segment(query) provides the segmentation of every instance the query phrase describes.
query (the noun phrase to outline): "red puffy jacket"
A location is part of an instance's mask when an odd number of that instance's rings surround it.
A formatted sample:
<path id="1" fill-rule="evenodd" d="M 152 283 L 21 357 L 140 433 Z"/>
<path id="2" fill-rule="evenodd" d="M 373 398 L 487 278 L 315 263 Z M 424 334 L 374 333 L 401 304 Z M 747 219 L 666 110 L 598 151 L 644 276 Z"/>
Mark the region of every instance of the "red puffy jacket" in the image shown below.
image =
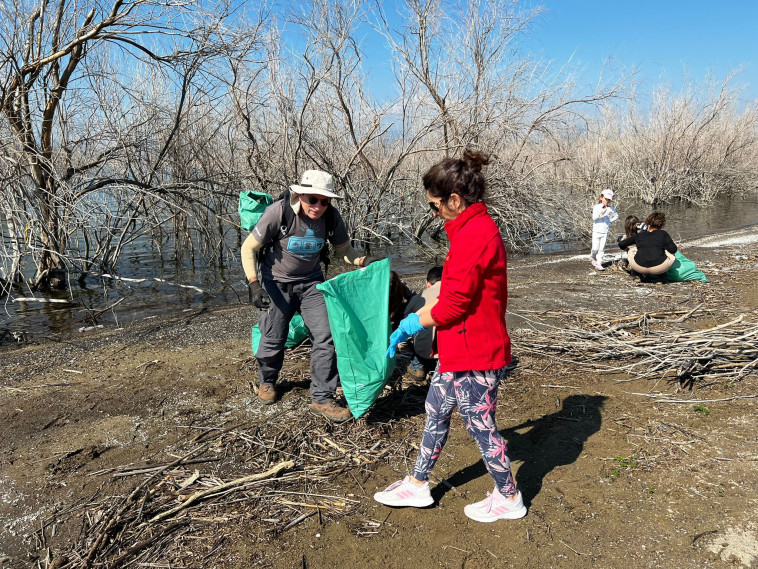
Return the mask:
<path id="1" fill-rule="evenodd" d="M 505 246 L 499 231 L 483 203 L 476 203 L 468 207 L 453 220 L 446 223 L 445 228 L 450 241 L 450 247 L 444 264 L 440 295 L 437 304 L 431 309 L 431 316 L 437 324 L 437 350 L 439 354 L 439 372 L 461 371 L 482 371 L 498 369 L 508 365 L 511 360 L 510 338 L 507 332 L 505 319 L 507 303 L 507 266 Z"/>

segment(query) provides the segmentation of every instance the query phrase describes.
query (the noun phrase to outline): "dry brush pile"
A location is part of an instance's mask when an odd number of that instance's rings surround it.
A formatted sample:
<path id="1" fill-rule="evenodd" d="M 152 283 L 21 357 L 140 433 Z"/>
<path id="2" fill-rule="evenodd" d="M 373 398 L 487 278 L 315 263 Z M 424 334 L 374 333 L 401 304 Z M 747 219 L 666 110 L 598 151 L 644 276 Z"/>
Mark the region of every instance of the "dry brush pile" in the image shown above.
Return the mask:
<path id="1" fill-rule="evenodd" d="M 372 465 L 383 460 L 405 461 L 415 452 L 413 442 L 418 436 L 409 416 L 422 412 L 423 396 L 407 391 L 388 390 L 388 396 L 363 419 L 337 425 L 309 412 L 307 403 L 298 397 L 279 404 L 273 415 L 230 425 L 208 425 L 197 428 L 175 448 L 163 450 L 176 460 L 157 459 L 150 464 L 130 465 L 93 472 L 88 476 L 104 478 L 99 490 L 92 496 L 62 510 L 42 522 L 33 539 L 40 555 L 36 567 L 67 569 L 106 566 L 113 569 L 126 566 L 153 564 L 200 567 L 212 556 L 217 563 L 226 555 L 246 555 L 221 546 L 237 532 L 245 538 L 239 542 L 254 544 L 285 533 L 313 516 L 322 525 L 353 513 L 363 496 L 362 486 Z M 81 524 L 79 538 L 67 548 L 53 550 L 48 546 L 60 524 Z M 377 534 L 384 521 L 352 518 L 349 527 L 356 536 Z M 283 381 L 299 382 L 301 373 L 288 371 L 303 354 L 302 348 L 288 352 Z M 138 482 L 130 486 L 128 481 L 137 478 Z"/>
<path id="2" fill-rule="evenodd" d="M 681 326 L 691 318 L 704 313 L 703 305 L 699 304 L 693 309 L 634 314 L 610 320 L 598 314 L 570 315 L 572 319 L 582 321 L 580 326 L 561 327 L 550 325 L 540 331 L 526 330 L 518 335 L 517 345 L 519 350 L 560 358 L 563 362 L 572 362 L 595 372 L 627 375 L 638 378 L 676 382 L 685 387 L 691 387 L 697 382 L 737 382 L 758 371 L 758 319 L 742 314 L 717 325 L 701 329 Z M 557 313 L 542 313 L 549 317 L 570 316 Z"/>

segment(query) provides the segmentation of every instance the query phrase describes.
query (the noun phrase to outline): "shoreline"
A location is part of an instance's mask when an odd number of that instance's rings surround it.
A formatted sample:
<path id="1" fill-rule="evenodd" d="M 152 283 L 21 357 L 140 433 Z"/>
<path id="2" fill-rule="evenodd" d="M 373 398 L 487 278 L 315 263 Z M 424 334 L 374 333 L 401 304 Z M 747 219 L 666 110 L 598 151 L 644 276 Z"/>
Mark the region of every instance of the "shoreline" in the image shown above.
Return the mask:
<path id="1" fill-rule="evenodd" d="M 315 420 L 307 411 L 308 349 L 289 353 L 283 372 L 287 387 L 281 403 L 264 409 L 254 395 L 255 366 L 250 347 L 251 308 L 243 304 L 191 311 L 129 324 L 120 330 L 105 329 L 0 348 L 0 508 L 0 556 L 4 569 L 24 567 L 29 555 L 45 563 L 40 538 L 58 555 L 70 555 L 80 545 L 82 523 L 110 510 L 100 493 L 120 501 L 151 475 L 140 470 L 173 462 L 216 432 L 220 437 L 198 457 L 203 461 L 162 473 L 172 493 L 162 497 L 173 505 L 185 482 L 191 492 L 262 471 L 288 458 L 308 440 L 320 443 L 306 452 L 345 465 L 328 476 L 309 474 L 309 487 L 294 486 L 300 473 L 323 460 L 302 456 L 289 478 L 264 484 L 265 509 L 249 491 L 226 504 L 211 504 L 189 511 L 188 524 L 144 561 L 162 564 L 207 558 L 195 566 L 291 568 L 306 559 L 309 567 L 365 565 L 381 569 L 485 566 L 493 559 L 487 551 L 503 560 L 533 559 L 537 566 L 572 566 L 578 551 L 610 567 L 626 562 L 695 568 L 733 558 L 747 568 L 758 555 L 758 522 L 755 518 L 758 478 L 753 457 L 758 457 L 755 435 L 758 377 L 752 373 L 737 383 L 699 382 L 688 390 L 669 382 L 636 378 L 582 364 L 579 355 L 554 356 L 528 346 L 547 331 L 562 330 L 565 336 L 589 322 L 619 319 L 639 314 L 672 314 L 669 320 L 626 329 L 628 334 L 652 337 L 679 326 L 691 331 L 712 328 L 742 315 L 746 321 L 758 322 L 758 257 L 751 246 L 686 249 L 706 273 L 712 283 L 639 284 L 619 270 L 593 271 L 585 258 L 513 269 L 509 274 L 509 324 L 519 364 L 509 383 L 501 386 L 497 421 L 511 449 L 517 481 L 529 498 L 529 515 L 522 521 L 485 529 L 464 519 L 462 506 L 483 497 L 490 482 L 457 414 L 449 442 L 435 472 L 433 496 L 438 504 L 426 511 L 391 510 L 375 505 L 370 495 L 404 474 L 416 453 L 413 445 L 424 423 L 424 389 L 401 380 L 381 396 L 368 420 L 337 426 Z M 701 404 L 703 411 L 661 401 L 664 394 L 697 401 L 728 400 Z M 349 508 L 312 500 L 311 494 L 335 496 Z M 282 528 L 321 505 L 323 517 L 309 516 L 283 532 Z M 309 505 L 282 505 L 279 490 L 299 494 L 285 501 Z M 680 325 L 670 319 L 702 306 Z M 521 537 L 505 542 L 498 537 L 505 530 Z M 627 512 L 640 522 L 630 525 L 618 512 Z"/>
<path id="2" fill-rule="evenodd" d="M 178 310 L 186 313 L 198 310 L 214 310 L 220 307 L 236 305 L 231 302 L 236 298 L 240 305 L 246 305 L 246 291 L 229 285 L 219 301 L 211 300 L 207 303 L 205 294 L 193 294 L 189 289 L 198 289 L 190 285 L 153 279 L 127 279 L 123 283 L 134 280 L 145 281 L 128 286 L 172 286 L 173 294 L 164 293 L 147 298 L 141 305 L 133 301 L 117 306 L 126 295 L 99 305 L 93 297 L 87 301 L 93 306 L 89 309 L 76 302 L 65 303 L 58 293 L 56 300 L 63 304 L 31 303 L 28 315 L 18 316 L 0 325 L 0 349 L 14 343 L 18 339 L 23 343 L 40 339 L 46 336 L 61 334 L 67 337 L 81 333 L 90 333 L 93 325 L 112 330 L 118 328 L 118 322 L 126 322 L 130 326 L 146 320 L 169 317 Z M 710 249 L 748 245 L 758 242 L 758 222 L 748 226 L 677 243 L 682 248 Z M 583 253 L 571 251 L 527 254 L 512 254 L 509 259 L 509 273 L 523 271 L 551 265 L 560 265 L 582 260 L 587 256 Z M 606 262 L 614 262 L 622 257 L 614 243 L 606 247 Z M 425 269 L 401 273 L 402 277 L 413 283 L 424 277 Z M 400 265 L 422 264 L 421 258 L 412 261 L 400 259 Z M 92 313 L 100 314 L 94 324 L 87 315 Z M 52 328 L 49 323 L 54 320 L 67 323 Z M 19 324 L 31 318 L 32 325 L 26 327 Z"/>

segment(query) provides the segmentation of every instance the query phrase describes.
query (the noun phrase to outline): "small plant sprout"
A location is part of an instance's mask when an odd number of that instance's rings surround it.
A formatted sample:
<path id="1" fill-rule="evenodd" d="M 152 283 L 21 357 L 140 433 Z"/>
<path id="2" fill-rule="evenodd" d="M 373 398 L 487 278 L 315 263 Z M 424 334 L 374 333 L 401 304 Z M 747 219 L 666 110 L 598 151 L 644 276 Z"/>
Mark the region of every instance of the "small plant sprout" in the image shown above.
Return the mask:
<path id="1" fill-rule="evenodd" d="M 703 416 L 708 416 L 710 412 L 709 408 L 703 405 L 699 404 L 694 406 L 694 411 L 699 414 Z"/>
<path id="2" fill-rule="evenodd" d="M 616 456 L 613 460 L 617 463 L 620 468 L 627 468 L 632 469 L 638 467 L 638 462 L 636 457 L 631 457 L 625 458 L 620 456 Z"/>
<path id="3" fill-rule="evenodd" d="M 616 467 L 606 471 L 605 476 L 610 481 L 620 478 L 622 470 L 638 468 L 639 462 L 637 458 L 633 456 L 629 457 L 616 456 L 612 459 L 616 463 Z"/>

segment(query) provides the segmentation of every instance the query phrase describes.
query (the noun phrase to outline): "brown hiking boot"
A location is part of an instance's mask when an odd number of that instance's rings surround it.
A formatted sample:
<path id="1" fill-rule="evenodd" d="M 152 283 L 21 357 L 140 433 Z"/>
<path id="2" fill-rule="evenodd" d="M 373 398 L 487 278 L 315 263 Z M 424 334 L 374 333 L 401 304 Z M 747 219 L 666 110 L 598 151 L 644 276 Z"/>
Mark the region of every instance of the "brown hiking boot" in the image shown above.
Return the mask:
<path id="1" fill-rule="evenodd" d="M 406 369 L 406 373 L 409 377 L 411 379 L 416 382 L 421 383 L 426 380 L 426 373 L 424 369 L 418 370 L 413 370 L 409 364 Z"/>
<path id="2" fill-rule="evenodd" d="M 322 415 L 331 421 L 338 423 L 344 422 L 350 418 L 351 414 L 348 408 L 339 405 L 336 401 L 332 399 L 325 403 L 311 402 L 311 410 Z"/>
<path id="3" fill-rule="evenodd" d="M 275 403 L 277 398 L 276 394 L 275 385 L 266 383 L 260 383 L 258 389 L 258 396 L 260 401 L 265 405 L 271 405 Z"/>

